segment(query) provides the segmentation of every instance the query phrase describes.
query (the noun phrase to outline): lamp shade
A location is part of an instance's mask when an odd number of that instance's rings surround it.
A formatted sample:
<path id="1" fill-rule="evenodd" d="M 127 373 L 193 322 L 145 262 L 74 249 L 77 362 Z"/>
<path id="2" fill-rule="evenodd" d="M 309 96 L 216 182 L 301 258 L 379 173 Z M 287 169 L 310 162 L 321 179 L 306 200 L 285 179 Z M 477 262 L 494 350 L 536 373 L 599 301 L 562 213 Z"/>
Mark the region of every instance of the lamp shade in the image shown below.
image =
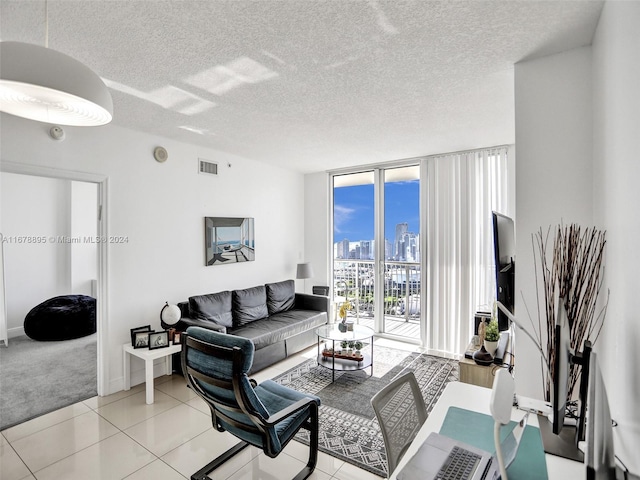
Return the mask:
<path id="1" fill-rule="evenodd" d="M 33 120 L 61 125 L 80 126 L 97 126 L 109 123 L 113 115 L 113 102 L 107 87 L 98 75 L 86 66 L 73 58 L 57 51 L 37 45 L 19 42 L 0 42 L 0 111 Z"/>
<path id="2" fill-rule="evenodd" d="M 163 307 L 160 313 L 160 317 L 163 322 L 168 325 L 175 325 L 179 321 L 181 317 L 181 313 L 180 308 L 176 305 L 169 305 L 168 302 Z"/>
<path id="3" fill-rule="evenodd" d="M 312 278 L 314 274 L 313 271 L 312 267 L 310 263 L 299 263 L 301 264 L 297 264 L 297 270 L 296 277 L 297 279 L 301 279 Z"/>

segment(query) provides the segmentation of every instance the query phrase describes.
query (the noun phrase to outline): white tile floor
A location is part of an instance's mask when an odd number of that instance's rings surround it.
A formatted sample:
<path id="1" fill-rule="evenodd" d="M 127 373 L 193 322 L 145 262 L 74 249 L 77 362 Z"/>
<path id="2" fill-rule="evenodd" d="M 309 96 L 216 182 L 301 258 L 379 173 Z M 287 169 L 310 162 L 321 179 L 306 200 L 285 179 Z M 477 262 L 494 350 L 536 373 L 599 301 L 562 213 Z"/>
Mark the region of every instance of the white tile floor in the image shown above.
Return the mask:
<path id="1" fill-rule="evenodd" d="M 205 403 L 188 388 L 183 377 L 175 375 L 155 378 L 155 404 L 145 404 L 144 384 L 104 397 L 95 397 L 2 431 L 0 441 L 0 480 L 36 479 L 41 480 L 87 480 L 106 479 L 151 480 L 174 480 L 187 479 L 204 465 L 238 441 L 230 434 L 217 432 L 212 428 L 209 410 Z M 211 475 L 213 480 L 290 479 L 304 466 L 308 453 L 308 447 L 293 440 L 276 459 L 267 458 L 260 450 L 250 447 L 228 461 Z M 317 467 L 310 479 L 323 480 L 380 480 L 377 476 L 320 452 Z M 258 382 L 277 376 L 307 358 L 314 358 L 317 351 L 315 347 L 253 375 Z M 411 350 L 416 347 L 378 339 L 377 343 Z"/>

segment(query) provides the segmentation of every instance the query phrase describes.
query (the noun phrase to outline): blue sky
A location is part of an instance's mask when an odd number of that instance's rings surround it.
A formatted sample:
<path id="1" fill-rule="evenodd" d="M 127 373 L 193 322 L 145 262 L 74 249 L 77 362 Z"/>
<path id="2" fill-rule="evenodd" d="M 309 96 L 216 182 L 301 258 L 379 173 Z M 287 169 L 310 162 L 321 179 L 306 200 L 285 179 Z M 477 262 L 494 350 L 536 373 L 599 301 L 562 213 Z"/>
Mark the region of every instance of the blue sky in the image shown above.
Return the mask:
<path id="1" fill-rule="evenodd" d="M 370 240 L 374 239 L 374 186 L 371 184 L 336 188 L 334 190 L 334 242 L 347 238 L 351 241 Z M 419 233 L 419 180 L 410 181 L 385 183 L 385 239 L 394 242 L 396 224 L 404 222 L 408 223 L 410 232 Z"/>

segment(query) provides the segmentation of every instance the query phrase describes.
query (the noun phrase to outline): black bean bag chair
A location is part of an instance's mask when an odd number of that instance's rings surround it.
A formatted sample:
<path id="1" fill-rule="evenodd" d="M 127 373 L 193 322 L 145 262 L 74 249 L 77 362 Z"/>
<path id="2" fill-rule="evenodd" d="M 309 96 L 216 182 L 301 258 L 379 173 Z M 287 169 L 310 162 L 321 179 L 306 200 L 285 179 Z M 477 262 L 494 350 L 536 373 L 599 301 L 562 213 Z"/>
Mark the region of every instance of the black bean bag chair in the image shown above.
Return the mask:
<path id="1" fill-rule="evenodd" d="M 92 297 L 83 295 L 67 295 L 50 298 L 35 307 L 25 316 L 24 327 L 25 334 L 34 340 L 45 341 L 56 341 L 80 338 L 96 332 L 96 299 Z"/>

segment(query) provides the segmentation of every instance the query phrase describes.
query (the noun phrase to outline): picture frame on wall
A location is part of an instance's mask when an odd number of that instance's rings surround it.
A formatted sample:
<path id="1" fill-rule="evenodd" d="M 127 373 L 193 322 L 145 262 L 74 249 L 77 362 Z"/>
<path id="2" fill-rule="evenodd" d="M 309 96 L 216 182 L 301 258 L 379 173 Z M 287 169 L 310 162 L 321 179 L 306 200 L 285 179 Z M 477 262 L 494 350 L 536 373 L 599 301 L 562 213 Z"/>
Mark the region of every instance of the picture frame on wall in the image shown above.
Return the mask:
<path id="1" fill-rule="evenodd" d="M 130 330 L 131 338 L 131 343 L 134 348 L 148 348 L 148 338 L 146 341 L 145 339 L 152 330 L 150 324 L 145 326 L 137 327 Z M 137 335 L 142 334 L 144 335 Z"/>
<path id="2" fill-rule="evenodd" d="M 148 346 L 149 350 L 159 349 L 162 348 L 166 348 L 170 346 L 169 341 L 169 335 L 168 331 L 159 331 L 157 332 L 153 332 L 149 333 L 148 338 Z"/>
<path id="3" fill-rule="evenodd" d="M 205 217 L 205 266 L 239 263 L 253 261 L 255 260 L 255 243 L 254 218 L 212 217 Z"/>

